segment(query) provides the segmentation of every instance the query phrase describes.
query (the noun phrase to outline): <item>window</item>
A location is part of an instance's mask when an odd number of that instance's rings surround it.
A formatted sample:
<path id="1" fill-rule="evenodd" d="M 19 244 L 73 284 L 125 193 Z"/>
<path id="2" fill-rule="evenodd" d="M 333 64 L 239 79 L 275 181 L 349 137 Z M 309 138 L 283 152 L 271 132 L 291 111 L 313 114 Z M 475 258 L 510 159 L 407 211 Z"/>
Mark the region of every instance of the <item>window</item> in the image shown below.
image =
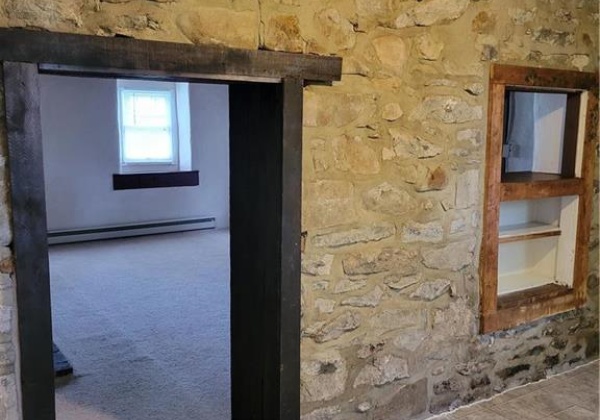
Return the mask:
<path id="1" fill-rule="evenodd" d="M 191 156 L 188 84 L 163 82 L 130 80 L 119 80 L 117 84 L 120 149 L 120 173 L 146 173 L 183 171 L 191 169 Z"/>

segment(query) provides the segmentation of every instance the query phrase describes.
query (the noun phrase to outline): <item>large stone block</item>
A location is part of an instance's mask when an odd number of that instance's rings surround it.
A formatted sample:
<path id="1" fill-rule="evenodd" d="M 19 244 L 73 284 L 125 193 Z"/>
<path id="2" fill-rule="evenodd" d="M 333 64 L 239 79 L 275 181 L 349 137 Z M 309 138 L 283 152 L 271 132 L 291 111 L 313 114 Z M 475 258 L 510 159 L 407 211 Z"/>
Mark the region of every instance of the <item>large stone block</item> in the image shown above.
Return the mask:
<path id="1" fill-rule="evenodd" d="M 258 28 L 257 13 L 250 11 L 241 11 L 239 12 L 222 8 L 208 8 L 186 13 L 179 16 L 177 20 L 177 25 L 182 33 L 193 43 L 203 44 L 207 43 L 216 44 L 240 48 L 256 49 L 258 46 Z"/>
<path id="2" fill-rule="evenodd" d="M 341 294 L 359 290 L 367 285 L 367 281 L 363 279 L 351 279 L 345 278 L 336 283 L 333 290 L 333 294 Z"/>
<path id="3" fill-rule="evenodd" d="M 346 299 L 342 301 L 342 306 L 365 307 L 376 307 L 384 296 L 382 289 L 377 285 L 373 290 L 366 294 L 361 296 L 351 297 Z"/>
<path id="4" fill-rule="evenodd" d="M 425 98 L 421 106 L 410 116 L 414 119 L 421 120 L 433 119 L 446 124 L 457 124 L 481 120 L 483 117 L 483 108 L 479 105 L 471 105 L 465 101 L 457 97 L 451 96 L 434 96 Z"/>
<path id="5" fill-rule="evenodd" d="M 413 299 L 428 301 L 434 300 L 445 294 L 450 290 L 451 282 L 446 279 L 437 279 L 439 280 L 430 281 L 419 285 L 419 287 L 409 296 Z"/>
<path id="6" fill-rule="evenodd" d="M 346 363 L 340 353 L 334 350 L 330 350 L 322 353 L 314 354 L 301 362 L 301 400 L 307 402 L 330 400 L 342 394 L 345 389 L 345 384 L 348 374 Z"/>
<path id="7" fill-rule="evenodd" d="M 400 37 L 395 35 L 386 35 L 376 38 L 372 41 L 376 54 L 384 69 L 396 75 L 402 75 L 408 58 L 408 50 L 404 40 Z"/>
<path id="8" fill-rule="evenodd" d="M 428 388 L 427 379 L 425 378 L 412 384 L 406 385 L 399 388 L 393 387 L 379 400 L 374 413 L 374 420 L 405 419 L 416 418 L 427 410 Z"/>
<path id="9" fill-rule="evenodd" d="M 393 248 L 385 248 L 380 251 L 362 253 L 350 255 L 342 261 L 344 272 L 349 275 L 363 275 L 374 274 L 383 272 L 393 270 L 397 273 L 413 274 L 415 270 L 414 264 L 418 255 L 416 251 Z"/>
<path id="10" fill-rule="evenodd" d="M 319 41 L 324 43 L 329 49 L 334 51 L 343 50 L 347 50 L 353 48 L 356 42 L 356 35 L 354 27 L 350 21 L 340 14 L 337 9 L 330 8 L 319 11 L 315 16 L 315 22 L 322 37 L 319 37 Z"/>
<path id="11" fill-rule="evenodd" d="M 330 274 L 334 256 L 330 254 L 310 254 L 302 253 L 301 272 L 308 275 L 315 276 L 326 276 Z"/>
<path id="12" fill-rule="evenodd" d="M 411 157 L 421 159 L 431 158 L 440 155 L 443 151 L 443 149 L 424 139 L 418 136 L 414 136 L 394 128 L 390 128 L 389 131 L 391 137 L 394 143 L 394 151 L 396 155 L 401 158 L 409 158 Z"/>
<path id="13" fill-rule="evenodd" d="M 432 249 L 424 250 L 422 254 L 423 258 L 423 264 L 429 268 L 445 270 L 457 271 L 473 262 L 473 258 L 474 242 L 470 241 L 463 241 L 465 242 L 453 243 L 439 249 Z"/>
<path id="14" fill-rule="evenodd" d="M 380 169 L 380 164 L 376 153 L 373 148 L 369 146 L 366 142 L 359 137 L 349 138 L 345 136 L 336 137 L 332 142 L 335 167 L 339 170 L 344 171 L 349 171 L 353 173 L 364 175 L 371 175 L 379 173 Z"/>
<path id="15" fill-rule="evenodd" d="M 361 317 L 359 313 L 354 311 L 346 311 L 329 322 L 321 325 L 317 325 L 316 328 L 312 328 L 305 331 L 305 334 L 313 338 L 316 342 L 321 343 L 333 340 L 338 338 L 347 332 L 352 331 L 359 327 L 361 323 Z"/>
<path id="16" fill-rule="evenodd" d="M 409 378 L 408 365 L 406 360 L 392 355 L 376 355 L 374 358 L 373 363 L 365 366 L 359 373 L 354 382 L 353 387 L 356 388 L 362 385 L 380 386 L 394 381 L 400 379 Z"/>
<path id="17" fill-rule="evenodd" d="M 465 337 L 472 337 L 476 332 L 476 320 L 474 312 L 474 308 L 468 306 L 465 300 L 461 299 L 451 303 L 447 308 L 435 310 L 433 314 L 433 328 L 436 338 L 441 341 L 446 337 L 450 338 Z"/>
<path id="18" fill-rule="evenodd" d="M 394 216 L 399 216 L 411 211 L 417 207 L 417 202 L 411 195 L 404 190 L 385 182 L 366 191 L 363 196 L 363 200 L 365 207 L 369 210 Z"/>
<path id="19" fill-rule="evenodd" d="M 414 185 L 415 191 L 420 192 L 442 190 L 448 186 L 448 177 L 447 170 L 442 166 L 431 166 L 420 164 L 415 165 L 401 165 L 401 171 L 405 182 Z"/>
<path id="20" fill-rule="evenodd" d="M 439 24 L 447 23 L 457 19 L 463 15 L 469 6 L 470 0 L 427 0 L 418 3 L 398 16 L 395 21 L 394 28 L 402 28 L 414 26 L 429 26 Z"/>
<path id="21" fill-rule="evenodd" d="M 313 244 L 318 247 L 338 247 L 361 243 L 376 241 L 391 237 L 395 234 L 395 228 L 394 224 L 390 223 L 381 222 L 348 230 L 344 230 L 325 234 L 317 235 L 313 238 Z"/>
<path id="22" fill-rule="evenodd" d="M 338 225 L 354 221 L 355 217 L 355 211 L 353 205 L 353 187 L 352 183 L 345 181 L 324 180 L 312 182 L 305 184 L 305 190 L 303 196 L 305 207 L 303 214 L 306 228 L 318 228 Z"/>
<path id="23" fill-rule="evenodd" d="M 5 12 L 9 19 L 24 26 L 36 27 L 56 31 L 58 27 L 63 30 L 74 30 L 81 25 L 84 12 L 89 8 L 89 0 L 5 0 L 0 10 Z"/>
<path id="24" fill-rule="evenodd" d="M 304 95 L 304 125 L 310 127 L 320 127 L 327 126 L 342 127 L 351 124 L 356 126 L 368 124 L 371 120 L 377 109 L 377 96 L 373 94 L 349 93 L 318 92 L 307 90 Z"/>
<path id="25" fill-rule="evenodd" d="M 432 243 L 439 242 L 443 239 L 444 232 L 443 227 L 440 222 L 421 223 L 413 222 L 407 224 L 402 227 L 401 238 L 402 241 L 407 243 L 414 242 L 428 242 Z"/>
<path id="26" fill-rule="evenodd" d="M 427 318 L 425 310 L 415 309 L 387 309 L 370 318 L 369 325 L 373 334 L 378 335 L 384 334 L 391 331 L 400 330 L 417 330 L 425 328 Z"/>
<path id="27" fill-rule="evenodd" d="M 301 416 L 301 420 L 334 420 L 337 414 L 341 412 L 341 406 L 333 406 L 331 407 L 320 408 L 309 413 Z"/>
<path id="28" fill-rule="evenodd" d="M 298 17 L 293 15 L 276 15 L 270 17 L 265 25 L 264 46 L 267 50 L 293 52 L 302 52 L 304 48 L 304 42 L 300 33 L 299 22 Z"/>
<path id="29" fill-rule="evenodd" d="M 458 176 L 456 183 L 455 207 L 458 209 L 464 209 L 473 206 L 478 203 L 481 192 L 479 188 L 479 170 L 468 170 Z"/>

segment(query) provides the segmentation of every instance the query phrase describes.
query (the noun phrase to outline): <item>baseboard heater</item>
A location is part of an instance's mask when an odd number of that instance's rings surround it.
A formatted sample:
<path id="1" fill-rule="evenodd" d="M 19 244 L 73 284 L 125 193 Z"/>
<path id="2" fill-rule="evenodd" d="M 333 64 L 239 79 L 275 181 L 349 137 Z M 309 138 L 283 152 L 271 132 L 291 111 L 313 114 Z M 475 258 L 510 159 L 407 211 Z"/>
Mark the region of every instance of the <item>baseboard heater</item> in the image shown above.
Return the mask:
<path id="1" fill-rule="evenodd" d="M 198 230 L 215 229 L 215 218 L 210 217 L 208 218 L 203 218 L 185 219 L 151 222 L 135 224 L 129 224 L 96 228 L 55 231 L 48 232 L 48 241 L 49 245 L 108 239 L 122 238 L 155 234 L 180 232 Z"/>

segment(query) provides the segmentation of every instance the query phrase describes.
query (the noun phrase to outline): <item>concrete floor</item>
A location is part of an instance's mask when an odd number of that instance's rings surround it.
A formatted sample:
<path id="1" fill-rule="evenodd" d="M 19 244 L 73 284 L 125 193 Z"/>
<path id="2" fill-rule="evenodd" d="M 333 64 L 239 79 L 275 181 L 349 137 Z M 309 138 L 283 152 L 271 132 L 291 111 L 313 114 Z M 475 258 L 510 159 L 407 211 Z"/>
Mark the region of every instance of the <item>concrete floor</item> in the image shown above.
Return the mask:
<path id="1" fill-rule="evenodd" d="M 229 235 L 227 231 L 202 231 L 56 246 L 50 248 L 51 281 L 54 340 L 75 368 L 73 379 L 59 381 L 56 394 L 57 420 L 178 420 L 199 419 L 224 420 L 230 417 L 229 267 Z"/>
<path id="2" fill-rule="evenodd" d="M 600 419 L 599 404 L 599 362 L 596 361 L 571 371 L 548 379 L 511 390 L 501 394 L 489 400 L 459 409 L 451 413 L 431 418 L 430 420 L 450 419 L 455 420 L 596 420 Z"/>

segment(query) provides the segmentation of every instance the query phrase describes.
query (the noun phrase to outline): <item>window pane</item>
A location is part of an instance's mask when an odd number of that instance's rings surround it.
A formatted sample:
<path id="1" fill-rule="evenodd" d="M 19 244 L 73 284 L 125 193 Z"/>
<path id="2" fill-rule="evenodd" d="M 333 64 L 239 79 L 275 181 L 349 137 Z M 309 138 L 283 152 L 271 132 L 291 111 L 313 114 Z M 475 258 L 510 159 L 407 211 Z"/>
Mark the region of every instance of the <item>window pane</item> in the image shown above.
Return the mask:
<path id="1" fill-rule="evenodd" d="M 145 129 L 125 128 L 123 135 L 123 162 L 128 163 L 150 161 L 173 162 L 173 150 L 170 131 L 164 130 L 151 130 Z"/>
<path id="2" fill-rule="evenodd" d="M 123 105 L 122 109 L 123 115 L 123 124 L 127 126 L 144 127 L 169 127 L 171 124 L 171 92 L 163 92 L 123 91 Z"/>

